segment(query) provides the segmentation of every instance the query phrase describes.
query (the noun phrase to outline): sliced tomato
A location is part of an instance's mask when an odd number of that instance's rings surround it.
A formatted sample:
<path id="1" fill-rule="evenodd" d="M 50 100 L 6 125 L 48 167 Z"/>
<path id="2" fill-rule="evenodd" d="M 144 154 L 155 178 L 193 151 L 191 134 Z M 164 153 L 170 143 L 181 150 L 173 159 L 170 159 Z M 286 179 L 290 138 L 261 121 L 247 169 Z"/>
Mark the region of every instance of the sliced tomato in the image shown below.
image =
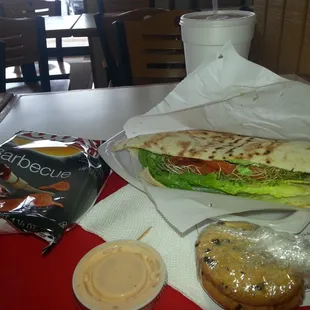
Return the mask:
<path id="1" fill-rule="evenodd" d="M 218 169 L 215 171 L 220 171 L 224 174 L 232 174 L 235 169 L 236 169 L 236 165 L 234 164 L 229 163 L 224 161 L 219 161 L 213 160 L 215 161 L 210 161 L 210 165 L 216 169 Z M 208 163 L 208 161 L 205 162 Z"/>
<path id="2" fill-rule="evenodd" d="M 170 157 L 170 162 L 177 166 L 194 166 L 197 171 L 203 175 L 205 175 L 211 173 L 220 171 L 225 174 L 230 174 L 235 170 L 236 166 L 236 165 L 223 161 L 214 160 L 210 161 L 206 161 L 198 159 L 187 158 L 181 157 Z"/>
<path id="3" fill-rule="evenodd" d="M 238 172 L 236 169 L 236 165 L 228 162 L 216 160 L 207 161 L 198 159 L 191 158 L 177 157 L 171 157 L 169 160 L 171 163 L 177 166 L 187 166 L 194 167 L 197 172 L 203 175 L 206 175 L 212 173 L 221 171 L 222 174 L 228 175 L 233 173 L 238 174 Z M 264 173 L 261 168 L 255 167 L 249 167 L 253 172 L 253 176 L 251 176 L 253 179 L 262 180 L 265 178 Z"/>

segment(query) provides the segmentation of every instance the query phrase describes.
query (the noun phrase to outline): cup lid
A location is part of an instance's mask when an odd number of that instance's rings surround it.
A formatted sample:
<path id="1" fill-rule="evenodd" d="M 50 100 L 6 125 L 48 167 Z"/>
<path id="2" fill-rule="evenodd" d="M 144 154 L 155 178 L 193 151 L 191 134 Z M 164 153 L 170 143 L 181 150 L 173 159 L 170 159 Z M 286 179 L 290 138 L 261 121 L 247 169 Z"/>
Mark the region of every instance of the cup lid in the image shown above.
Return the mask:
<path id="1" fill-rule="evenodd" d="M 73 289 L 76 297 L 81 304 L 91 310 L 103 309 L 110 310 L 136 310 L 142 308 L 154 300 L 164 286 L 166 279 L 166 267 L 160 255 L 151 247 L 141 241 L 129 240 L 122 240 L 105 243 L 96 247 L 85 255 L 78 264 L 74 272 L 72 281 Z"/>
<path id="2" fill-rule="evenodd" d="M 180 23 L 181 27 L 182 26 L 209 27 L 218 27 L 233 26 L 247 24 L 251 22 L 255 23 L 256 19 L 255 13 L 247 11 L 235 10 L 219 10 L 217 17 L 214 18 L 213 11 L 204 11 L 188 13 L 181 16 Z"/>

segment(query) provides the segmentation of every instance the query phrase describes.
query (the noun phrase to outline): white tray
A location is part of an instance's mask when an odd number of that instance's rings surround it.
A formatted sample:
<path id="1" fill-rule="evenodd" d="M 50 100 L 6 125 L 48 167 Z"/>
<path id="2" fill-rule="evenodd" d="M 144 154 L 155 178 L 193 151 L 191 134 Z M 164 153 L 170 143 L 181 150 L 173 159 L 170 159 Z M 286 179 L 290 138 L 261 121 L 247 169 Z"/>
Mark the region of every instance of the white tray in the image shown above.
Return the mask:
<path id="1" fill-rule="evenodd" d="M 307 226 L 310 221 L 310 211 L 298 210 L 286 211 L 262 211 L 248 212 L 236 215 L 232 215 L 222 216 L 217 219 L 226 220 L 235 220 L 239 221 L 245 220 L 259 225 L 263 225 L 271 227 L 276 230 L 281 231 L 285 231 L 293 233 L 299 233 Z M 106 163 L 119 175 L 129 183 L 140 190 L 144 191 L 143 185 L 134 173 L 129 152 L 127 151 L 112 152 L 112 146 L 118 141 L 126 139 L 125 131 L 122 131 L 104 143 L 99 149 L 99 153 Z"/>

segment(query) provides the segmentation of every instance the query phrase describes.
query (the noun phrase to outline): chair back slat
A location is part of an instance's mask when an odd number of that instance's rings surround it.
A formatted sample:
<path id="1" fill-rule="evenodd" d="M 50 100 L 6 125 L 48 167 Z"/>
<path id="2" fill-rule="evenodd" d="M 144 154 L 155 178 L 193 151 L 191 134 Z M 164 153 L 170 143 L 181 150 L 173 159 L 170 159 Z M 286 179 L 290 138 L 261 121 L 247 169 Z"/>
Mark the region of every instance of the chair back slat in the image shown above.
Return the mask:
<path id="1" fill-rule="evenodd" d="M 138 80 L 142 81 L 138 84 L 144 84 L 144 79 L 149 79 L 152 81 L 156 79 L 158 79 L 158 83 L 162 83 L 171 82 L 170 79 L 180 79 L 184 78 L 184 69 L 169 69 L 167 72 L 167 69 L 148 69 L 146 73 L 143 76 L 143 78 L 138 77 L 134 78 L 134 81 L 138 81 Z"/>
<path id="2" fill-rule="evenodd" d="M 155 37 L 153 41 L 150 37 L 151 36 L 142 36 L 144 37 L 144 41 L 143 46 L 145 51 L 150 50 L 163 50 L 161 49 L 168 50 L 179 50 L 183 52 L 183 44 L 181 40 L 163 40 L 159 37 Z"/>
<path id="3" fill-rule="evenodd" d="M 156 15 L 149 19 L 137 22 L 128 21 L 123 23 L 128 54 L 128 66 L 131 73 L 132 83 L 136 84 L 135 80 L 140 82 L 144 79 L 146 84 L 150 82 L 167 82 L 167 79 L 175 79 L 179 80 L 185 77 L 185 62 L 184 53 L 179 24 L 180 17 L 184 14 L 190 12 L 189 10 L 172 10 Z"/>
<path id="4" fill-rule="evenodd" d="M 6 48 L 6 53 L 8 56 L 6 57 L 7 61 L 8 62 L 12 62 L 13 64 L 18 63 L 22 61 L 23 61 L 24 57 L 24 49 L 23 45 L 18 45 L 10 47 L 10 46 Z"/>
<path id="5" fill-rule="evenodd" d="M 145 52 L 144 50 L 144 54 L 147 56 L 144 58 L 148 58 L 146 60 L 148 67 L 153 64 L 160 64 L 164 65 L 169 64 L 178 64 L 183 65 L 185 61 L 184 56 L 183 54 L 177 54 L 173 52 L 172 54 L 166 54 L 166 50 L 164 51 L 163 49 L 163 53 L 159 52 L 157 53 L 159 54 L 153 54 L 153 52 Z"/>

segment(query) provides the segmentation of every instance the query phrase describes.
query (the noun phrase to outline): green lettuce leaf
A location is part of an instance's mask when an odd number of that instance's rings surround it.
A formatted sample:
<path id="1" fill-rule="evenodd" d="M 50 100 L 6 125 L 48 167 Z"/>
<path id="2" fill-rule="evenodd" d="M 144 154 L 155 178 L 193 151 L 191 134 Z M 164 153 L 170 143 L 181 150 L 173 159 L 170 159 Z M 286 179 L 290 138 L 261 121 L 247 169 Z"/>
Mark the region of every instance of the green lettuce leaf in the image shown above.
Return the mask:
<path id="1" fill-rule="evenodd" d="M 298 206 L 305 206 L 310 205 L 310 179 L 308 174 L 297 172 L 278 170 L 276 175 L 280 174 L 281 179 L 258 180 L 250 178 L 251 172 L 247 165 L 238 164 L 237 169 L 239 173 L 239 177 L 235 179 L 228 175 L 217 173 L 211 173 L 207 175 L 202 175 L 195 173 L 176 173 L 169 171 L 165 168 L 169 156 L 156 154 L 145 150 L 139 150 L 139 159 L 141 164 L 144 168 L 148 168 L 153 178 L 167 187 L 188 190 L 205 191 L 217 193 L 224 193 L 232 195 L 248 197 Z M 286 175 L 290 179 L 282 179 Z"/>

